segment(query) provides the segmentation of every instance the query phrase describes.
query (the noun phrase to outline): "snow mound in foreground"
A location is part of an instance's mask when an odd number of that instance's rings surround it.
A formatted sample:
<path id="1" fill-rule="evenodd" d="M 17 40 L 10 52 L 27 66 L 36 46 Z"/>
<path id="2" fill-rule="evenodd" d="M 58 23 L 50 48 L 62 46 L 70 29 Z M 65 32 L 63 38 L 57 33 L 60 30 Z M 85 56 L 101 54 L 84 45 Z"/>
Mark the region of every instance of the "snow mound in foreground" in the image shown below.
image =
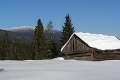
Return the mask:
<path id="1" fill-rule="evenodd" d="M 58 57 L 56 58 L 52 59 L 54 60 L 64 60 L 64 58 L 62 57 Z"/>

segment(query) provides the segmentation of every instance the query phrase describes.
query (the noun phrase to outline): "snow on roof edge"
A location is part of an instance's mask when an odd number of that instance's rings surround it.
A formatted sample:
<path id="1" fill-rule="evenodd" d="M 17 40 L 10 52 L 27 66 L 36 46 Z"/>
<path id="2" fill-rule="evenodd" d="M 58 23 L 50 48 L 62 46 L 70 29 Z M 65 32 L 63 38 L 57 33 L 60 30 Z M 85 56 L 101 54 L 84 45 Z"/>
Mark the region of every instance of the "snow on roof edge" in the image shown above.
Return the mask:
<path id="1" fill-rule="evenodd" d="M 76 35 L 91 47 L 96 48 L 102 50 L 111 50 L 120 49 L 120 40 L 115 37 L 116 36 L 110 36 L 101 34 L 97 34 L 85 33 L 79 32 L 74 34 L 76 34 Z"/>
<path id="2" fill-rule="evenodd" d="M 67 44 L 72 37 L 75 33 L 75 32 L 70 36 L 69 40 L 65 43 L 61 49 L 61 53 L 63 50 L 63 49 Z"/>
<path id="3" fill-rule="evenodd" d="M 61 53 L 62 52 L 64 48 L 68 43 L 74 34 L 76 35 L 87 44 L 91 47 L 96 48 L 102 50 L 111 50 L 120 49 L 120 40 L 115 37 L 116 36 L 111 36 L 100 34 L 96 34 L 86 33 L 78 32 L 74 32 L 70 37 L 68 41 L 65 43 L 61 49 Z M 87 37 L 88 40 L 86 40 Z M 89 39 L 90 37 L 91 39 L 92 40 Z"/>

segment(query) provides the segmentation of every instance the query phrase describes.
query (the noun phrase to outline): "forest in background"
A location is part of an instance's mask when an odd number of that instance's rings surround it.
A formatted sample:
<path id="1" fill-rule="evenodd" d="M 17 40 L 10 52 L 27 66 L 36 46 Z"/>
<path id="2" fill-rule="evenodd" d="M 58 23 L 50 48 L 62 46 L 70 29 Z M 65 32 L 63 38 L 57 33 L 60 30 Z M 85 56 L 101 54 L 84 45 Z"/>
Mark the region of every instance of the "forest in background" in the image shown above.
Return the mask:
<path id="1" fill-rule="evenodd" d="M 34 38 L 32 42 L 22 42 L 15 40 L 14 41 L 9 39 L 9 36 L 6 30 L 6 33 L 5 31 L 4 38 L 0 38 L 0 60 L 37 60 L 50 59 L 55 58 L 61 56 L 65 56 L 65 54 L 60 52 L 61 47 L 62 47 L 69 38 L 74 31 L 75 31 L 72 23 L 69 14 L 65 16 L 65 22 L 63 26 L 62 27 L 62 36 L 61 36 L 59 41 L 56 42 L 54 38 L 53 37 L 54 33 L 53 30 L 53 26 L 52 21 L 49 22 L 47 26 L 47 32 L 48 34 L 46 38 L 44 31 L 44 27 L 42 23 L 41 19 L 38 19 L 37 24 L 37 26 L 35 26 Z"/>

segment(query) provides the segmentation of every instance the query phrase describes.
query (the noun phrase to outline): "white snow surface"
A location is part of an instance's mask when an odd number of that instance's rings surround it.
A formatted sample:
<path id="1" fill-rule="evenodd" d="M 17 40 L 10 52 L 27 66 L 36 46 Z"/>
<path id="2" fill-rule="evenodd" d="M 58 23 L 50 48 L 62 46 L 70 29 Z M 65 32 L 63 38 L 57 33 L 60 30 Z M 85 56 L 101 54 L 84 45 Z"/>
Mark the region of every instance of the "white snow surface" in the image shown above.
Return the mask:
<path id="1" fill-rule="evenodd" d="M 8 28 L 5 30 L 12 31 L 19 31 L 23 30 L 24 31 L 35 30 L 35 27 L 33 26 L 17 26 L 19 27 Z"/>
<path id="2" fill-rule="evenodd" d="M 86 61 L 68 60 L 35 60 L 37 61 L 32 60 L 28 60 L 26 61 L 0 61 L 0 80 L 120 80 L 120 61 L 118 60 L 112 61 L 103 61 L 97 62 L 99 61 L 94 62 L 90 61 Z"/>
<path id="3" fill-rule="evenodd" d="M 56 58 L 52 59 L 54 60 L 64 60 L 64 58 L 62 57 L 58 57 Z"/>
<path id="4" fill-rule="evenodd" d="M 107 50 L 120 49 L 120 40 L 118 40 L 115 36 L 111 36 L 100 34 L 93 34 L 89 33 L 77 32 L 77 33 L 73 33 L 69 39 L 66 43 L 61 49 L 62 52 L 63 49 L 72 37 L 74 34 L 76 35 L 91 47 L 96 48 L 102 50 Z"/>

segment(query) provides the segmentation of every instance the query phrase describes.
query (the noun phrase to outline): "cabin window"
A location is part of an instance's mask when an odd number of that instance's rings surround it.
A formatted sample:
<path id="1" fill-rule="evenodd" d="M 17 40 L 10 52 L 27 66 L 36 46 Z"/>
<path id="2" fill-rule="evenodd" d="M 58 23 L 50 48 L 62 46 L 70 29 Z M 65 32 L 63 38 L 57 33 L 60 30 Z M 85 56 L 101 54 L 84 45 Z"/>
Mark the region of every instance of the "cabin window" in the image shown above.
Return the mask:
<path id="1" fill-rule="evenodd" d="M 76 46 L 75 48 L 76 44 L 76 37 L 74 37 L 73 40 L 73 50 L 76 50 Z"/>
<path id="2" fill-rule="evenodd" d="M 74 44 L 74 38 L 73 40 L 73 51 L 75 47 Z"/>
<path id="3" fill-rule="evenodd" d="M 75 37 L 74 46 L 75 46 L 75 50 L 77 50 L 77 37 Z"/>

